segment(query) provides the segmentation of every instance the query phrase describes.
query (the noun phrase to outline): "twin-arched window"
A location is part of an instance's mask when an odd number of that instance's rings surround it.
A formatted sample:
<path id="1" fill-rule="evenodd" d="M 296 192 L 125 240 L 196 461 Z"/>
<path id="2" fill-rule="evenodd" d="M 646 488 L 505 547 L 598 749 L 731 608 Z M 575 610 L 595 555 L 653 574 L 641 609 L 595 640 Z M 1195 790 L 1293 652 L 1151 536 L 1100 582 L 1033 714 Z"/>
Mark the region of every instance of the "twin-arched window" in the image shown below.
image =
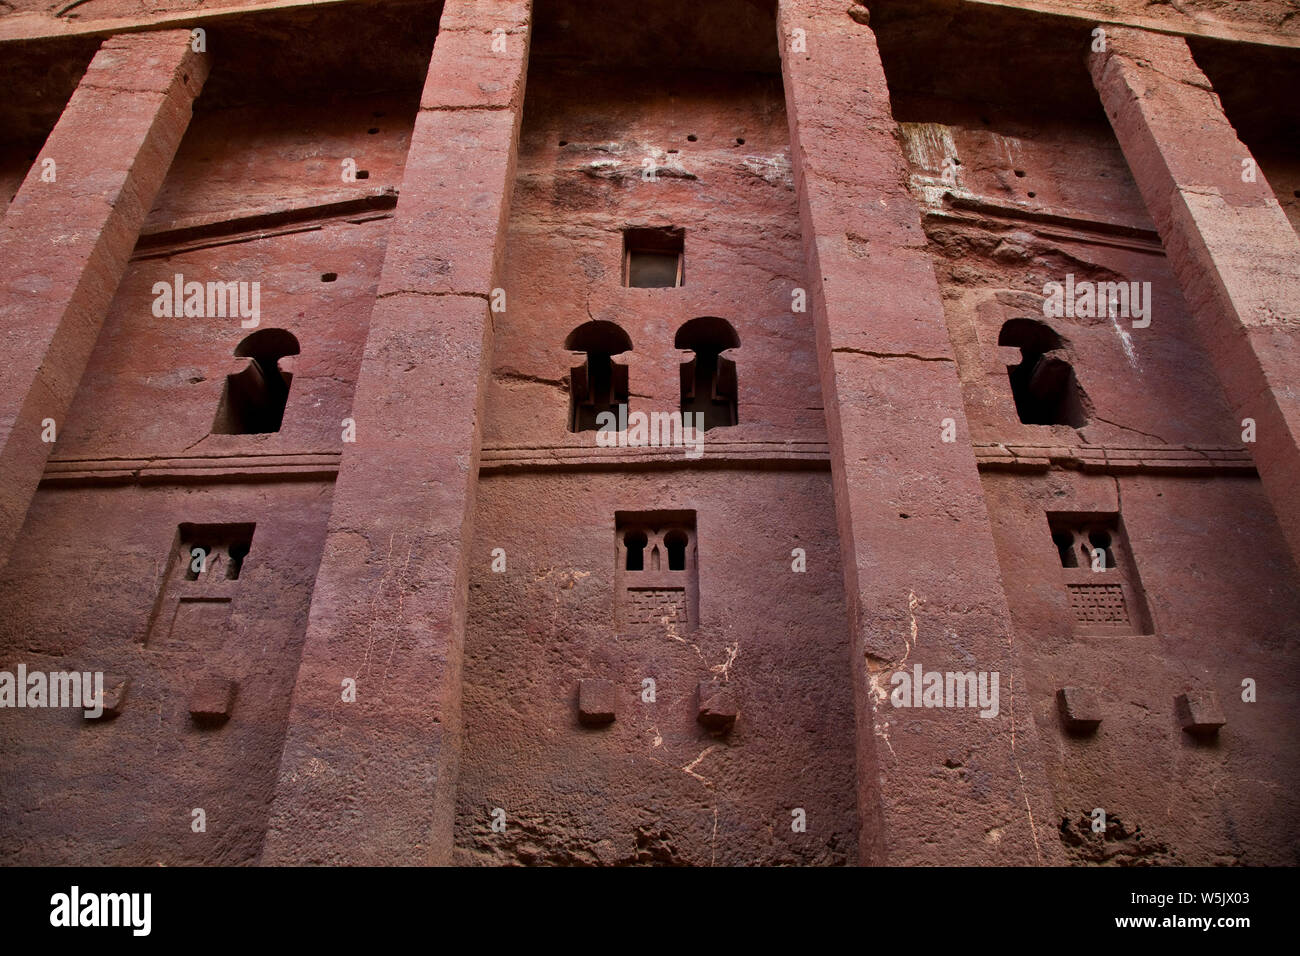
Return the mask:
<path id="1" fill-rule="evenodd" d="M 679 328 L 674 339 L 675 348 L 693 353 L 693 357 L 680 364 L 680 412 L 702 415 L 704 430 L 738 424 L 738 385 L 736 363 L 721 353 L 740 346 L 740 339 L 733 326 L 723 318 L 707 316 L 690 320 Z M 597 430 L 597 416 L 604 411 L 618 414 L 619 406 L 629 404 L 628 366 L 613 361 L 614 356 L 633 350 L 631 339 L 616 323 L 594 319 L 576 328 L 565 340 L 565 349 L 586 354 L 585 364 L 571 368 L 569 430 L 575 432 Z"/>

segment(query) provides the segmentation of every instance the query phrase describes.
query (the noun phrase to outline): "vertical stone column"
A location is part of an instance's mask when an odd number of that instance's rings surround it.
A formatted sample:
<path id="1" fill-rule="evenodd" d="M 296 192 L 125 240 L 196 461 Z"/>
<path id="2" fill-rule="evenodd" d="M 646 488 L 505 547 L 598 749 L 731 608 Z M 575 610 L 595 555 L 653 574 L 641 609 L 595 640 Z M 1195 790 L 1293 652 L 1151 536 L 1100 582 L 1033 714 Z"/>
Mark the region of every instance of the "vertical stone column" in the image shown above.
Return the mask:
<path id="1" fill-rule="evenodd" d="M 188 30 L 117 35 L 104 40 L 0 224 L 0 324 L 5 354 L 0 366 L 0 568 L 6 565 L 53 446 L 49 438 L 60 430 L 142 226 L 190 120 L 192 104 L 207 77 L 207 55 L 192 52 Z"/>
<path id="2" fill-rule="evenodd" d="M 1257 441 L 1247 444 L 1293 555 L 1300 561 L 1300 498 L 1294 491 L 1300 464 L 1300 242 L 1261 172 L 1242 178 L 1255 161 L 1230 124 L 1208 79 L 1195 63 L 1184 38 L 1131 29 L 1106 28 L 1106 50 L 1089 54 L 1094 83 L 1199 329 L 1237 419 L 1255 419 Z M 1159 334 L 1160 316 L 1155 315 L 1148 334 Z"/>
<path id="3" fill-rule="evenodd" d="M 1025 864 L 1061 862 L 1024 681 L 1016 671 L 1012 629 L 938 288 L 917 209 L 907 189 L 907 175 L 874 34 L 850 16 L 841 0 L 781 0 L 778 27 L 809 290 L 831 446 L 833 480 L 853 634 L 853 663 L 857 702 L 859 804 L 862 816 L 861 862 L 900 864 Z M 982 719 L 977 708 L 894 707 L 892 673 L 929 671 L 998 673 L 998 716 Z M 952 419 L 957 441 L 943 442 L 944 419 Z"/>
<path id="4" fill-rule="evenodd" d="M 485 376 L 490 368 L 490 297 L 501 268 L 526 74 L 530 20 L 530 1 L 447 0 L 415 124 L 354 399 L 355 443 L 345 445 L 322 563 L 318 572 L 263 860 L 268 863 L 437 864 L 450 861 L 460 732 L 460 685 L 467 599 L 467 569 L 478 467 Z M 344 701 L 345 680 L 355 681 L 355 702 Z"/>

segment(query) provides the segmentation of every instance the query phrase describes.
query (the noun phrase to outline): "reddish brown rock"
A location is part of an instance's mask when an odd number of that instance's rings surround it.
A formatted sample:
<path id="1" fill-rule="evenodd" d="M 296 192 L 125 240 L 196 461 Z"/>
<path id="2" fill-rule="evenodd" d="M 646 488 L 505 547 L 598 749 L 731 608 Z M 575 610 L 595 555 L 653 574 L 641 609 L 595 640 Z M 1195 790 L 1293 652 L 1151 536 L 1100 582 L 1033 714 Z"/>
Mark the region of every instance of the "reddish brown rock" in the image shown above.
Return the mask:
<path id="1" fill-rule="evenodd" d="M 616 704 L 617 690 L 615 685 L 608 680 L 594 679 L 583 679 L 579 681 L 578 698 L 578 716 L 582 724 L 590 726 L 599 726 L 614 722 L 616 715 Z"/>
<path id="2" fill-rule="evenodd" d="M 225 722 L 231 717 L 237 689 L 237 683 L 231 679 L 214 675 L 206 675 L 196 679 L 189 701 L 189 713 L 196 723 L 206 726 L 214 726 Z"/>
<path id="3" fill-rule="evenodd" d="M 101 703 L 102 711 L 98 719 L 111 719 L 119 716 L 125 706 L 130 685 L 130 677 L 110 675 L 105 675 Z"/>
<path id="4" fill-rule="evenodd" d="M 53 710 L 0 708 L 0 863 L 150 865 L 459 863 L 463 865 L 1292 864 L 1300 838 L 1295 532 L 1293 350 L 1300 167 L 1294 155 L 1295 108 L 1297 23 L 1282 2 L 1108 3 L 1107 48 L 1093 50 L 1096 7 L 1077 0 L 719 0 L 715 3 L 537 0 L 258 5 L 102 0 L 57 18 L 34 0 L 15 0 L 0 18 L 0 243 L 0 307 L 13 353 L 1 376 L 0 667 L 106 673 L 103 722 Z M 633 413 L 706 413 L 702 446 L 598 441 L 594 420 L 624 402 Z M 259 287 L 259 323 L 203 309 L 160 314 L 155 287 L 181 280 Z M 1083 308 L 1051 315 L 1048 288 L 1137 282 L 1149 323 Z M 211 77 L 190 48 L 190 27 L 209 27 Z M 57 442 L 36 444 L 44 418 L 56 418 Z"/>
<path id="5" fill-rule="evenodd" d="M 1215 735 L 1227 722 L 1223 715 L 1216 693 L 1208 690 L 1194 690 L 1179 695 L 1174 701 L 1179 720 L 1183 730 L 1196 736 L 1206 737 Z"/>
<path id="6" fill-rule="evenodd" d="M 710 731 L 726 733 L 732 729 L 739 714 L 739 701 L 734 689 L 726 685 L 710 681 L 701 681 L 698 686 L 698 697 L 697 720 Z"/>
<path id="7" fill-rule="evenodd" d="M 1067 730 L 1073 733 L 1089 734 L 1095 731 L 1102 721 L 1102 713 L 1100 703 L 1095 692 L 1088 688 L 1072 687 L 1064 687 L 1057 691 L 1056 699 L 1062 723 Z"/>

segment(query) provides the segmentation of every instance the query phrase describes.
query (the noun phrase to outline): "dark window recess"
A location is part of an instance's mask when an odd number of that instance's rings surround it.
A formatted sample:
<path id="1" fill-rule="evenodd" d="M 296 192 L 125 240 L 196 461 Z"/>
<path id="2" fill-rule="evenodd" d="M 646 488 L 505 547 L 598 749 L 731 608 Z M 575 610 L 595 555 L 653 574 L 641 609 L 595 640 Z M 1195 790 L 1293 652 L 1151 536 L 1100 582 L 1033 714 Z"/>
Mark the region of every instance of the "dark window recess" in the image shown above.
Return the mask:
<path id="1" fill-rule="evenodd" d="M 221 524 L 199 524 L 183 523 L 179 527 L 180 559 L 185 572 L 180 576 L 187 581 L 239 580 L 244 562 L 250 551 L 255 523 Z"/>
<path id="2" fill-rule="evenodd" d="M 259 434 L 276 432 L 280 429 L 293 374 L 279 368 L 279 359 L 300 353 L 298 342 L 292 334 L 282 329 L 262 329 L 246 337 L 235 350 L 235 356 L 250 358 L 249 364 L 242 372 L 227 376 L 225 387 L 212 430 L 213 434 Z"/>
<path id="3" fill-rule="evenodd" d="M 684 571 L 686 567 L 686 552 L 689 540 L 684 531 L 675 529 L 664 535 L 664 542 L 668 557 L 668 571 Z"/>
<path id="4" fill-rule="evenodd" d="M 1052 538 L 1057 548 L 1062 567 L 1067 568 L 1073 568 L 1078 567 L 1078 556 L 1074 550 L 1074 537 L 1071 532 L 1064 530 L 1053 531 Z"/>
<path id="5" fill-rule="evenodd" d="M 644 553 L 647 542 L 647 535 L 643 532 L 633 531 L 627 533 L 624 537 L 624 542 L 626 553 L 625 569 L 629 571 L 639 571 L 644 570 Z"/>
<path id="6" fill-rule="evenodd" d="M 1058 334 L 1045 324 L 1036 320 L 1016 318 L 1004 323 L 999 335 L 998 345 L 1020 348 L 1021 363 L 1008 367 L 1008 374 L 1019 420 L 1024 424 L 1045 425 L 1065 425 L 1077 428 L 1087 424 L 1090 403 L 1065 355 L 1065 343 Z"/>
<path id="7" fill-rule="evenodd" d="M 632 343 L 626 332 L 613 322 L 594 320 L 581 325 L 569 335 L 564 344 L 567 350 L 586 354 L 584 364 L 571 368 L 569 430 L 573 432 L 596 430 L 599 426 L 597 419 L 602 412 L 609 412 L 617 417 L 619 405 L 627 405 L 629 397 L 629 382 L 628 367 L 613 361 L 613 356 L 632 350 Z"/>
<path id="8" fill-rule="evenodd" d="M 720 353 L 740 346 L 739 337 L 730 323 L 718 317 L 700 317 L 687 322 L 677 332 L 674 342 L 676 349 L 694 351 L 694 358 L 680 364 L 681 408 L 683 415 L 690 413 L 703 414 L 704 429 L 737 425 L 738 421 L 738 385 L 736 363 Z"/>
<path id="9" fill-rule="evenodd" d="M 660 288 L 679 287 L 684 284 L 684 229 L 670 227 L 655 228 L 630 228 L 624 231 L 624 284 L 629 287 L 648 288 Z"/>
<path id="10" fill-rule="evenodd" d="M 1112 539 L 1110 533 L 1104 529 L 1097 528 L 1090 531 L 1088 535 L 1087 551 L 1091 560 L 1090 564 L 1101 569 L 1112 569 L 1116 567 L 1114 554 L 1111 548 Z"/>
<path id="11" fill-rule="evenodd" d="M 238 579 L 242 570 L 243 562 L 249 552 L 251 545 L 251 541 L 240 541 L 231 544 L 228 549 L 229 561 L 226 575 L 227 579 L 234 580 Z"/>

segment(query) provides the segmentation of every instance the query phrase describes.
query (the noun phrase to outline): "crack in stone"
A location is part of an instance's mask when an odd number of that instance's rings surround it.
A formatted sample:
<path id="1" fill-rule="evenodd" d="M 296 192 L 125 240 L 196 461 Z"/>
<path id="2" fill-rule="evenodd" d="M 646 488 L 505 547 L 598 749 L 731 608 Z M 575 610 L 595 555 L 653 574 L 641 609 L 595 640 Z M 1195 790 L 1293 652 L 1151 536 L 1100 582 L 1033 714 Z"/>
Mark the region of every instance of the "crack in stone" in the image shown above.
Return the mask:
<path id="1" fill-rule="evenodd" d="M 929 362 L 944 362 L 953 363 L 954 359 L 944 356 L 926 356 L 915 353 L 907 352 L 898 353 L 874 351 L 844 346 L 832 348 L 832 353 L 840 353 L 857 354 L 879 358 L 904 358 Z"/>

